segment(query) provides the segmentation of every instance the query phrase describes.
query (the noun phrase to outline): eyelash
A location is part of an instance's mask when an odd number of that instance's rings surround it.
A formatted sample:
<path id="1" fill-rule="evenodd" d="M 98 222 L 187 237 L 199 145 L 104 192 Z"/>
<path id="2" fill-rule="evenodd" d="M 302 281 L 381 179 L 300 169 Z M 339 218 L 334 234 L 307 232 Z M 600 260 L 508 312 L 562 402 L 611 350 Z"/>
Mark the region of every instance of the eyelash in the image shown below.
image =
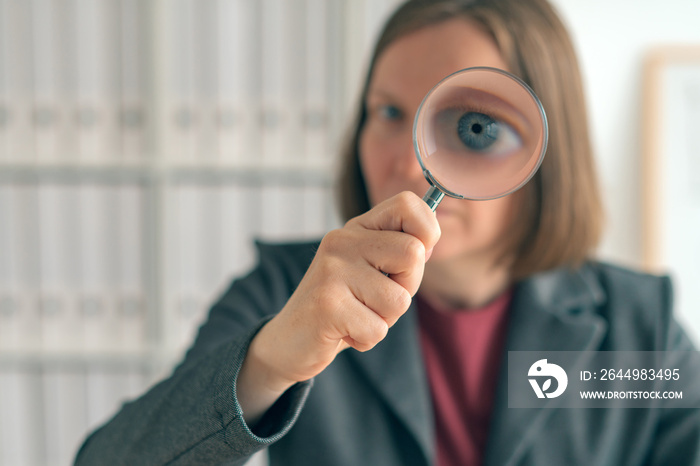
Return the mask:
<path id="1" fill-rule="evenodd" d="M 518 134 L 522 134 L 523 127 L 517 122 L 506 113 L 505 117 L 493 115 L 493 107 L 485 106 L 477 104 L 466 106 L 457 105 L 449 109 L 463 113 L 472 112 L 481 113 L 489 116 L 497 121 L 508 125 L 515 130 Z"/>

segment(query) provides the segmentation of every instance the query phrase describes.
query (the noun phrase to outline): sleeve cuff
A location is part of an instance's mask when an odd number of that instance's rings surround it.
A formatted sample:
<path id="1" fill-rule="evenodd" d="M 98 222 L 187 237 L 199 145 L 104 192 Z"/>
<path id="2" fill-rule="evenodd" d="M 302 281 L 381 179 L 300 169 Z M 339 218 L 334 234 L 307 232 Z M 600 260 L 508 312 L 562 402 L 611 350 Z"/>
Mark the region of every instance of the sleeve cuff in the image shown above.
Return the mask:
<path id="1" fill-rule="evenodd" d="M 313 383 L 313 379 L 295 384 L 286 391 L 268 410 L 253 429 L 248 426 L 243 417 L 243 412 L 236 394 L 236 383 L 238 376 L 252 339 L 268 320 L 267 319 L 251 332 L 245 344 L 239 350 L 233 361 L 234 371 L 232 382 L 233 409 L 235 414 L 232 422 L 227 425 L 225 433 L 226 442 L 233 446 L 242 454 L 252 454 L 259 450 L 268 446 L 283 437 L 294 425 L 305 403 Z"/>

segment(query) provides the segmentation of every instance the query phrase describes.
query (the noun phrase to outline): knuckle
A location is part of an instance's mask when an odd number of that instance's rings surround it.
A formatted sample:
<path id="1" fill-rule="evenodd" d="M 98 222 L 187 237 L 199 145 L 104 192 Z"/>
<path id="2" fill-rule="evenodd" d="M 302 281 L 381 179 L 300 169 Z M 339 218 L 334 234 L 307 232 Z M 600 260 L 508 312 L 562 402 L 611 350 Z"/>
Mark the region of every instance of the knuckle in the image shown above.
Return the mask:
<path id="1" fill-rule="evenodd" d="M 329 294 L 328 290 L 337 290 L 338 285 L 344 280 L 345 261 L 340 257 L 334 254 L 317 254 L 306 275 L 304 278 L 307 285 L 313 292 L 309 293 L 317 300 L 325 299 Z"/>
<path id="2" fill-rule="evenodd" d="M 424 260 L 426 252 L 424 244 L 418 239 L 414 237 L 408 237 L 404 245 L 402 253 L 406 260 L 409 264 L 422 263 Z"/>
<path id="3" fill-rule="evenodd" d="M 385 306 L 385 311 L 382 315 L 391 321 L 392 323 L 405 313 L 411 305 L 412 300 L 410 292 L 402 286 L 395 283 L 391 288 L 386 290 L 384 298 Z"/>
<path id="4" fill-rule="evenodd" d="M 399 194 L 399 198 L 406 202 L 406 205 L 414 205 L 415 202 L 418 198 L 416 194 L 411 191 L 406 190 L 408 191 L 404 191 Z"/>
<path id="5" fill-rule="evenodd" d="M 388 325 L 382 318 L 377 315 L 375 315 L 371 318 L 362 319 L 362 323 L 357 322 L 353 332 L 350 335 L 354 342 L 353 347 L 359 351 L 363 352 L 372 349 L 381 341 L 385 338 L 388 333 Z"/>
<path id="6" fill-rule="evenodd" d="M 343 228 L 352 228 L 356 226 L 360 223 L 360 218 L 363 216 L 357 216 L 359 217 L 354 217 L 346 221 L 344 225 L 343 224 Z"/>
<path id="7" fill-rule="evenodd" d="M 441 229 L 439 223 L 435 217 L 432 222 L 432 227 L 428 229 L 427 236 L 427 244 L 434 245 L 438 242 L 441 236 Z"/>
<path id="8" fill-rule="evenodd" d="M 319 247 L 319 251 L 327 253 L 334 253 L 340 250 L 345 241 L 344 240 L 344 234 L 341 229 L 336 229 L 328 232 L 323 238 Z"/>
<path id="9" fill-rule="evenodd" d="M 356 340 L 354 342 L 353 348 L 358 351 L 361 352 L 366 352 L 374 348 L 375 344 L 367 343 L 363 343 Z"/>
<path id="10" fill-rule="evenodd" d="M 384 320 L 379 318 L 373 320 L 372 324 L 368 325 L 368 339 L 367 343 L 373 347 L 385 338 L 388 333 L 388 326 Z"/>
<path id="11" fill-rule="evenodd" d="M 413 192 L 405 191 L 398 194 L 396 198 L 397 205 L 402 212 L 409 212 L 413 210 L 416 206 L 417 197 Z"/>
<path id="12" fill-rule="evenodd" d="M 401 314 L 405 312 L 410 306 L 412 302 L 412 297 L 410 292 L 401 286 L 398 293 L 396 293 L 395 301 L 395 305 L 397 309 Z"/>

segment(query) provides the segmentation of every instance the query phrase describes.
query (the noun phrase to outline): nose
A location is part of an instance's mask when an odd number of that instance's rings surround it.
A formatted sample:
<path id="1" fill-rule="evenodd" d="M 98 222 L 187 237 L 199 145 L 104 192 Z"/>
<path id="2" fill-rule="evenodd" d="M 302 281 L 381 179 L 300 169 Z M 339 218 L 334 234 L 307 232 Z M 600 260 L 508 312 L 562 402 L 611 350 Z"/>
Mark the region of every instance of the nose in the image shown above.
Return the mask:
<path id="1" fill-rule="evenodd" d="M 407 180 L 424 179 L 422 170 L 414 149 L 412 134 L 412 127 L 401 133 L 400 140 L 397 144 L 394 160 L 394 172 Z"/>

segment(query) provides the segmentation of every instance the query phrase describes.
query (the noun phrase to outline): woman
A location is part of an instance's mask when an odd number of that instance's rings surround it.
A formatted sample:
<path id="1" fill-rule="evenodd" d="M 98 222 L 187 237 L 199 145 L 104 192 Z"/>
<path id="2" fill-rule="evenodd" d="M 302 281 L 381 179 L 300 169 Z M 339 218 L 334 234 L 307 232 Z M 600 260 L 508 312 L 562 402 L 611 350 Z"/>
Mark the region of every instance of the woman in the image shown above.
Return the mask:
<path id="1" fill-rule="evenodd" d="M 129 405 L 86 441 L 78 457 L 78 464 L 241 464 L 254 452 L 268 445 L 271 465 L 582 464 L 689 464 L 700 461 L 698 410 L 639 410 L 507 409 L 505 365 L 506 350 L 654 350 L 691 349 L 691 345 L 671 316 L 668 279 L 646 276 L 585 260 L 600 237 L 601 211 L 587 131 L 579 73 L 570 40 L 558 17 L 544 0 L 412 0 L 403 5 L 387 23 L 374 53 L 351 138 L 344 153 L 341 201 L 347 225 L 326 235 L 319 244 L 261 245 L 259 266 L 248 276 L 235 282 L 211 311 L 187 357 L 172 376 Z M 524 79 L 541 99 L 550 120 L 550 146 L 540 171 L 520 192 L 485 203 L 444 199 L 435 216 L 419 197 L 428 188 L 412 151 L 411 130 L 413 117 L 423 96 L 444 76 L 472 65 L 502 68 Z"/>

